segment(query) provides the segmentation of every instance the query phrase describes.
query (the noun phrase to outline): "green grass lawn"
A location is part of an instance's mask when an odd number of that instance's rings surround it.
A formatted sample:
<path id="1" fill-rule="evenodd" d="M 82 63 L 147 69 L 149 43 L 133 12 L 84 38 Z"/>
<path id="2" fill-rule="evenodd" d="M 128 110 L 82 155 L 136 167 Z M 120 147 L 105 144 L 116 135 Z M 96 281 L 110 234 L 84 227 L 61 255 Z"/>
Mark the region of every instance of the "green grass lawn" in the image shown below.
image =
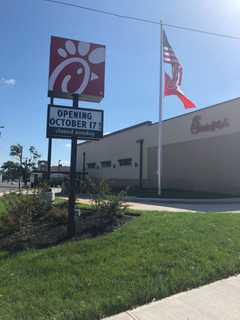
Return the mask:
<path id="1" fill-rule="evenodd" d="M 0 252 L 0 319 L 9 320 L 95 320 L 145 303 L 156 299 L 160 299 L 169 295 L 220 279 L 240 272 L 240 214 L 198 213 L 152 213 L 143 214 L 112 233 L 93 239 L 68 242 L 62 245 L 42 250 L 32 250 L 13 255 L 4 252 Z"/>

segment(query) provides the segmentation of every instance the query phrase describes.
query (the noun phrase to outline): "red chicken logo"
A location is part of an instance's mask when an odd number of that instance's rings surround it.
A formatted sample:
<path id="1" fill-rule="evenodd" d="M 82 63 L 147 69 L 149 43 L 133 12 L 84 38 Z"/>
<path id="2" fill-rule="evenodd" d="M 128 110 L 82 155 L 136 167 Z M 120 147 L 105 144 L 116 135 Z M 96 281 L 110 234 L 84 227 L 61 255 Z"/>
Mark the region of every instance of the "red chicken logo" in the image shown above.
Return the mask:
<path id="1" fill-rule="evenodd" d="M 91 101 L 100 101 L 104 95 L 104 80 L 105 58 L 105 46 L 79 41 L 56 37 L 52 37 L 51 48 L 49 78 L 49 96 L 58 97 L 71 98 L 73 94 L 79 95 L 81 99 Z"/>

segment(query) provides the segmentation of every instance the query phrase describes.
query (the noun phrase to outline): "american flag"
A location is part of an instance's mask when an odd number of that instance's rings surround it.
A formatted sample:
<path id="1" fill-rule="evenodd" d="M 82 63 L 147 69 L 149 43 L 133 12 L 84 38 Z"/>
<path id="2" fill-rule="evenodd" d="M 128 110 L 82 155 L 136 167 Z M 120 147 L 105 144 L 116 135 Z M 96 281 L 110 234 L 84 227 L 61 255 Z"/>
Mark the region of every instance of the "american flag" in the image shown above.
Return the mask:
<path id="1" fill-rule="evenodd" d="M 174 64 L 180 64 L 179 61 L 176 56 L 174 51 L 168 41 L 165 31 L 163 31 L 163 51 L 164 61 L 165 63 Z"/>
<path id="2" fill-rule="evenodd" d="M 187 108 L 192 108 L 196 107 L 196 105 L 184 95 L 180 87 L 180 86 L 182 82 L 183 72 L 183 68 L 170 44 L 169 44 L 165 31 L 163 31 L 163 61 L 166 63 L 171 65 L 172 69 L 172 77 L 165 73 L 165 88 L 164 92 L 165 96 L 172 95 L 177 95 L 183 103 L 186 109 Z"/>
<path id="3" fill-rule="evenodd" d="M 168 41 L 165 31 L 163 31 L 163 52 L 164 62 L 172 65 L 172 70 L 173 78 L 172 80 L 179 86 L 181 85 L 183 72 L 183 68 L 175 54 L 175 53 Z"/>

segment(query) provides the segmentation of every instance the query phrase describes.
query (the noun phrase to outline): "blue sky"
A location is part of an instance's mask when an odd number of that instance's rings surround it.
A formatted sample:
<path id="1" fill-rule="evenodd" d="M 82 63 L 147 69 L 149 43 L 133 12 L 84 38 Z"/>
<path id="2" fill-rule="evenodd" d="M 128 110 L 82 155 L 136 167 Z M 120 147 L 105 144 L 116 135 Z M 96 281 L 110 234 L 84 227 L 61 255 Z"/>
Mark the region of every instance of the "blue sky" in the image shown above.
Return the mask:
<path id="1" fill-rule="evenodd" d="M 80 106 L 103 108 L 105 115 L 104 131 L 109 132 L 147 120 L 158 121 L 159 73 L 159 26 L 124 20 L 68 7 L 59 6 L 39 0 L 10 0 L 1 2 L 0 15 L 1 26 L 0 31 L 1 40 L 0 53 L 0 124 L 5 126 L 0 139 L 0 164 L 9 158 L 9 145 L 16 143 L 22 143 L 27 151 L 29 145 L 35 145 L 41 153 L 44 160 L 47 156 L 46 121 L 47 105 L 49 101 L 47 94 L 50 37 L 52 35 L 92 42 L 106 44 L 106 68 L 105 97 L 99 105 L 81 102 Z M 240 96 L 239 90 L 240 70 L 240 41 L 207 36 L 195 33 L 166 28 L 168 38 L 184 68 L 183 84 L 182 88 L 186 95 L 196 103 L 199 109 L 226 100 Z M 221 33 L 240 35 L 240 0 L 182 0 L 160 0 L 123 0 L 119 1 L 107 0 L 65 0 L 68 2 L 159 21 L 163 19 L 165 23 L 188 26 Z M 70 158 L 70 140 L 53 140 L 53 164 L 60 160 L 66 164 Z M 163 118 L 169 118 L 186 112 L 177 97 L 166 97 L 164 103 Z M 60 104 L 70 104 L 65 100 L 56 100 Z"/>

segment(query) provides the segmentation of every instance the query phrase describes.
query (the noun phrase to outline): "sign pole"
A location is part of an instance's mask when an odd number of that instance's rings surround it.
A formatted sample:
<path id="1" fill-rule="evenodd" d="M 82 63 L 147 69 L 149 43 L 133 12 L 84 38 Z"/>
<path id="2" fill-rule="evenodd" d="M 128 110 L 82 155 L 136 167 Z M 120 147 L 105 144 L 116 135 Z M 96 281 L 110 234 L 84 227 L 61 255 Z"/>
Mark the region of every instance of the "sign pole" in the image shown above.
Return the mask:
<path id="1" fill-rule="evenodd" d="M 77 143 L 77 138 L 72 136 L 71 141 L 71 154 L 70 175 L 69 195 L 68 216 L 68 237 L 70 238 L 74 236 L 75 232 L 75 202 L 76 198 L 75 193 L 76 177 L 76 173 Z M 73 108 L 78 108 L 78 96 L 74 94 L 73 99 Z"/>
<path id="2" fill-rule="evenodd" d="M 73 237 L 75 233 L 75 194 L 76 180 L 77 172 L 76 174 L 77 152 L 77 139 L 86 140 L 100 140 L 103 136 L 103 128 L 104 114 L 103 110 L 95 109 L 79 108 L 79 95 L 73 95 L 73 103 L 72 107 L 66 106 L 48 105 L 47 122 L 47 137 L 50 138 L 71 139 L 71 153 L 70 176 L 69 191 L 68 214 L 68 222 L 67 229 L 69 238 Z M 83 175 L 86 174 L 85 167 L 85 155 L 84 160 Z"/>
<path id="3" fill-rule="evenodd" d="M 86 166 L 86 154 L 87 153 L 83 152 L 83 166 L 82 170 L 83 172 L 82 180 L 84 181 L 85 180 Z"/>
<path id="4" fill-rule="evenodd" d="M 47 174 L 47 178 L 48 184 L 50 180 L 51 168 L 51 163 L 52 147 L 52 138 L 48 138 L 48 165 Z"/>
<path id="5" fill-rule="evenodd" d="M 47 181 L 49 184 L 51 172 L 51 166 L 52 150 L 52 138 L 50 138 L 52 137 L 48 138 L 48 160 L 47 175 Z M 51 105 L 55 104 L 54 103 L 54 99 L 55 98 L 51 97 L 50 102 Z"/>

